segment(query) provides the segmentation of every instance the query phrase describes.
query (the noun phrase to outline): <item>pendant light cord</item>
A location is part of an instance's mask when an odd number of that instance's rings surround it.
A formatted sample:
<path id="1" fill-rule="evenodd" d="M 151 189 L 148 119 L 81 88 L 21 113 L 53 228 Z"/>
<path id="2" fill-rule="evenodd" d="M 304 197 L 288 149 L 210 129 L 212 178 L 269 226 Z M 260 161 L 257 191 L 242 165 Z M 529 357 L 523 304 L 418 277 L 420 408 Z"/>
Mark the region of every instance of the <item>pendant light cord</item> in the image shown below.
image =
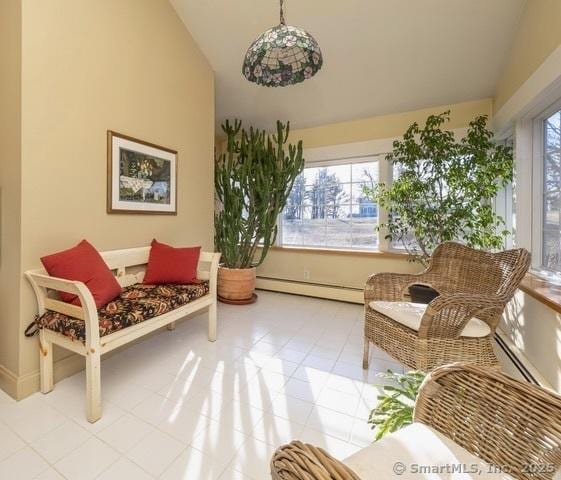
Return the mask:
<path id="1" fill-rule="evenodd" d="M 285 21 L 284 12 L 284 0 L 280 0 L 280 24 L 282 25 L 286 25 Z"/>

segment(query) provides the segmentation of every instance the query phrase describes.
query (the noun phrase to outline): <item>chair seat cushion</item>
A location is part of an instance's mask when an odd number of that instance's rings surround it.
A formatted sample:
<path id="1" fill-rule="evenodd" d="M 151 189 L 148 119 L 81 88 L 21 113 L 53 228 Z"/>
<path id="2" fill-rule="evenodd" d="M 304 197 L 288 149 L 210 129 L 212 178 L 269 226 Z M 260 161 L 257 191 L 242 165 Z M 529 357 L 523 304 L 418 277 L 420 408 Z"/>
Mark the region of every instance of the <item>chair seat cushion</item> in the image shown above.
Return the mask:
<path id="1" fill-rule="evenodd" d="M 418 331 L 421 323 L 421 320 L 428 305 L 408 302 L 373 301 L 369 303 L 369 307 L 374 310 L 413 330 Z M 476 318 L 472 318 L 466 325 L 462 333 L 463 337 L 484 337 L 490 334 L 491 330 L 487 323 Z"/>
<path id="2" fill-rule="evenodd" d="M 136 284 L 125 288 L 117 298 L 98 310 L 100 336 L 105 336 L 125 328 L 151 319 L 169 312 L 200 298 L 209 293 L 209 283 L 202 280 L 199 284 L 180 285 L 176 284 L 170 285 L 152 285 Z M 74 318 L 49 310 L 37 319 L 38 328 L 46 328 L 63 334 L 74 340 L 85 342 L 85 321 Z"/>
<path id="3" fill-rule="evenodd" d="M 381 480 L 401 478 L 409 480 L 421 480 L 452 479 L 456 480 L 481 479 L 512 479 L 509 475 L 501 472 L 455 443 L 445 436 L 430 427 L 420 423 L 415 423 L 389 435 L 345 459 L 343 463 L 353 470 L 363 480 Z"/>

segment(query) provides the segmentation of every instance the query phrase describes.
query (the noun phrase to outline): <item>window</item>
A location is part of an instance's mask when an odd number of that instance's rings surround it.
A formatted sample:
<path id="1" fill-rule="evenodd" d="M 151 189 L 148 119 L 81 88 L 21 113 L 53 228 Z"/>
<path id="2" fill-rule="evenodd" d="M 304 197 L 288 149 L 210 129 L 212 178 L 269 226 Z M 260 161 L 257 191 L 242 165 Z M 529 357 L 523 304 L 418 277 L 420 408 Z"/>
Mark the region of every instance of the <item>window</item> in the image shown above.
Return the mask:
<path id="1" fill-rule="evenodd" d="M 515 245 L 526 248 L 532 252 L 532 272 L 548 281 L 561 284 L 561 101 L 560 99 L 542 112 L 532 117 L 528 116 L 517 121 L 515 130 L 516 166 L 514 205 L 514 217 Z"/>
<path id="2" fill-rule="evenodd" d="M 561 109 L 541 120 L 543 167 L 542 183 L 543 187 L 542 219 L 542 249 L 541 256 L 542 268 L 550 272 L 561 273 L 561 151 Z"/>
<path id="3" fill-rule="evenodd" d="M 378 248 L 378 234 L 376 230 L 378 223 L 378 206 L 363 194 L 363 186 L 377 184 L 379 176 L 379 163 L 377 157 L 362 157 L 322 165 L 314 164 L 306 167 L 301 175 L 297 178 L 284 210 L 281 216 L 279 237 L 280 245 L 346 249 L 373 250 Z"/>

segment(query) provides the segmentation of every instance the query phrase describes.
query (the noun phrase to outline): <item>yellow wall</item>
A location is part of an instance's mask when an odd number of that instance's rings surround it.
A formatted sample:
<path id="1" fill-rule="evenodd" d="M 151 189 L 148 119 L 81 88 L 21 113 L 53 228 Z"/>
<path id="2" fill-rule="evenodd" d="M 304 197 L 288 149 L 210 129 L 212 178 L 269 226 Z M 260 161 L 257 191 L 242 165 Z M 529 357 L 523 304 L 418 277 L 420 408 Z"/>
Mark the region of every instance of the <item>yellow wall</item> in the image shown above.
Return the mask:
<path id="1" fill-rule="evenodd" d="M 561 315 L 529 295 L 519 290 L 507 308 L 500 327 L 504 331 L 530 362 L 556 391 L 561 392 Z"/>
<path id="2" fill-rule="evenodd" d="M 441 113 L 447 109 L 451 109 L 451 121 L 446 127 L 452 129 L 465 127 L 475 116 L 485 114 L 491 116 L 492 110 L 492 99 L 484 99 L 475 101 L 466 102 L 450 105 L 437 106 L 419 110 L 374 117 L 339 123 L 329 124 L 310 128 L 291 130 L 291 142 L 302 139 L 304 148 L 311 148 L 395 137 L 403 135 L 407 127 L 414 122 L 424 122 L 429 115 Z"/>
<path id="3" fill-rule="evenodd" d="M 297 252 L 286 250 L 271 250 L 265 261 L 258 269 L 257 275 L 264 277 L 325 284 L 333 284 L 346 287 L 363 288 L 365 281 L 370 274 L 384 271 L 411 272 L 419 270 L 419 266 L 408 262 L 405 255 L 400 259 L 365 256 L 355 256 L 307 252 Z M 429 115 L 451 109 L 451 121 L 448 128 L 457 128 L 466 127 L 475 116 L 486 114 L 491 116 L 492 99 L 481 100 L 389 115 L 292 131 L 290 141 L 294 142 L 302 138 L 304 149 L 401 136 L 412 122 L 424 122 Z M 310 279 L 304 278 L 304 271 L 309 271 Z"/>
<path id="4" fill-rule="evenodd" d="M 295 252 L 287 250 L 271 250 L 265 261 L 257 270 L 257 276 L 278 279 L 305 282 L 362 289 L 366 280 L 371 274 L 383 272 L 412 273 L 420 270 L 421 266 L 407 261 L 407 257 L 403 254 L 403 258 L 390 258 L 371 256 L 364 256 L 333 253 Z M 304 271 L 309 271 L 309 278 L 305 278 Z"/>
<path id="5" fill-rule="evenodd" d="M 527 0 L 516 35 L 505 63 L 498 86 L 493 109 L 497 112 L 516 91 L 561 43 L 561 0 Z"/>
<path id="6" fill-rule="evenodd" d="M 85 237 L 101 250 L 147 245 L 153 237 L 178 245 L 201 244 L 207 249 L 213 246 L 213 195 L 214 83 L 212 69 L 167 0 L 99 0 L 93 1 L 59 0 L 23 0 L 22 31 L 22 210 L 22 270 L 39 266 L 40 256 L 72 246 Z M 178 150 L 178 216 L 141 215 L 107 215 L 106 210 L 106 134 L 107 128 Z M 37 338 L 25 339 L 22 332 L 36 312 L 35 298 L 26 283 L 22 292 L 18 340 L 21 345 L 16 374 L 35 383 L 38 366 Z M 9 320 L 17 324 L 18 317 Z M 15 363 L 11 355 L 10 366 Z"/>
<path id="7" fill-rule="evenodd" d="M 5 380 L 5 375 L 15 374 L 18 367 L 18 326 L 20 286 L 18 281 L 20 269 L 20 208 L 21 186 L 20 140 L 21 110 L 20 106 L 21 94 L 20 82 L 21 78 L 21 3 L 17 0 L 1 0 L 0 5 L 0 178 L 0 370 L 3 366 L 4 375 L 0 375 L 0 387 L 10 389 Z"/>

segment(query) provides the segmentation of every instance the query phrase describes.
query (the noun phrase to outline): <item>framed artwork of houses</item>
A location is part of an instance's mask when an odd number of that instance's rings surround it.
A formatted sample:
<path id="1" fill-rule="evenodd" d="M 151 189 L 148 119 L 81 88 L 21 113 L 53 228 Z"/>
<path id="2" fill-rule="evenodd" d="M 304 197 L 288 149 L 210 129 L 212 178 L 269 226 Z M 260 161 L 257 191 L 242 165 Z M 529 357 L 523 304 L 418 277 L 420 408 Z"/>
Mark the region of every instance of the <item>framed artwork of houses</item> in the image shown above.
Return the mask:
<path id="1" fill-rule="evenodd" d="M 108 170 L 108 180 L 107 213 L 154 214 L 169 214 L 173 215 L 177 213 L 177 152 L 173 150 L 108 130 L 107 138 Z"/>

